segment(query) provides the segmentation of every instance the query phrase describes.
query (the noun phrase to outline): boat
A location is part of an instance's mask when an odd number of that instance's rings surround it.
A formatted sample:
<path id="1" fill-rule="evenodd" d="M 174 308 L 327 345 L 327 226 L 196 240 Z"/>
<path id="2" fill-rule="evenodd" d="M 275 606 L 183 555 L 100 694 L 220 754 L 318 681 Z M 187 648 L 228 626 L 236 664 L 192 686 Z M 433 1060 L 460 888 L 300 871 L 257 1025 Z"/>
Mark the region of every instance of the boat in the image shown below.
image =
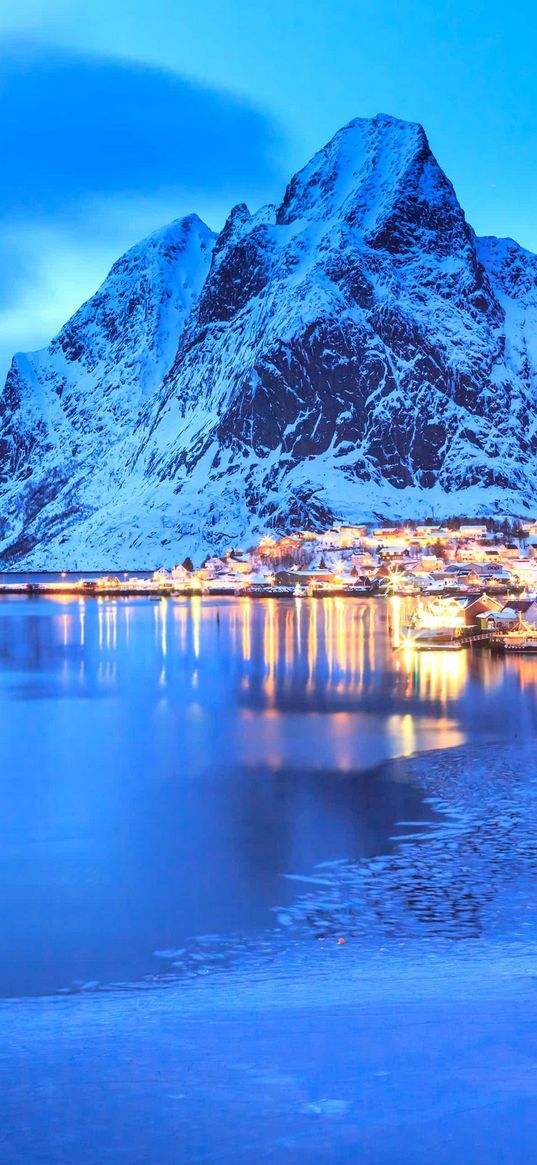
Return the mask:
<path id="1" fill-rule="evenodd" d="M 400 647 L 419 651 L 436 650 L 460 650 L 464 645 L 459 628 L 447 627 L 427 627 L 402 627 Z"/>
<path id="2" fill-rule="evenodd" d="M 443 596 L 442 598 L 419 604 L 408 622 L 402 626 L 398 647 L 419 651 L 436 650 L 460 650 L 463 646 L 464 615 L 460 605 L 454 599 Z"/>
<path id="3" fill-rule="evenodd" d="M 533 632 L 525 631 L 518 632 L 518 631 L 495 637 L 491 642 L 491 646 L 493 650 L 502 652 L 506 654 L 518 653 L 527 654 L 537 654 L 537 631 Z"/>

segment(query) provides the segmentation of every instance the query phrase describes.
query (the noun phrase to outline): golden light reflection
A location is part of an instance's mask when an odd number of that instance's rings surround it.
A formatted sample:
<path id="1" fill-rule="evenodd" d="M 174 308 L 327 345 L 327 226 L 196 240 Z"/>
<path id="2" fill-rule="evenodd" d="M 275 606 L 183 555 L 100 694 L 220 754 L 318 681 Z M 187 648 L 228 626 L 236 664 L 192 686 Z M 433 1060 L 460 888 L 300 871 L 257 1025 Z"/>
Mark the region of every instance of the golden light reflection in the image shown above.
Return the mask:
<path id="1" fill-rule="evenodd" d="M 174 622 L 178 624 L 179 628 L 179 645 L 181 654 L 184 655 L 186 651 L 187 637 L 188 607 L 182 602 L 173 604 L 173 612 Z"/>
<path id="2" fill-rule="evenodd" d="M 351 609 L 351 619 L 349 619 L 348 650 L 348 665 L 353 677 L 356 675 L 356 668 L 358 668 L 358 626 L 360 617 L 358 608 L 353 606 Z"/>
<path id="3" fill-rule="evenodd" d="M 299 597 L 295 597 L 294 603 L 296 615 L 296 629 L 297 651 L 300 656 L 302 648 L 302 630 L 301 626 L 302 608 L 302 598 Z"/>
<path id="4" fill-rule="evenodd" d="M 162 656 L 166 659 L 167 653 L 167 628 L 168 606 L 168 600 L 166 597 L 162 597 L 160 601 L 159 608 L 160 613 L 161 635 L 160 644 Z"/>
<path id="5" fill-rule="evenodd" d="M 340 596 L 258 600 L 244 595 L 220 606 L 218 612 L 204 605 L 200 596 L 193 595 L 184 601 L 164 598 L 154 606 L 155 638 L 162 660 L 179 651 L 190 668 L 192 687 L 203 686 L 203 672 L 198 669 L 201 652 L 211 650 L 214 629 L 225 637 L 225 645 L 234 655 L 237 666 L 234 675 L 243 693 L 255 692 L 261 682 L 266 700 L 266 710 L 279 719 L 278 698 L 301 687 L 303 697 L 321 694 L 342 747 L 337 750 L 337 764 L 343 771 L 354 763 L 355 741 L 350 750 L 342 743 L 346 733 L 350 741 L 357 730 L 355 718 L 357 709 L 367 725 L 374 714 L 366 703 L 354 707 L 350 720 L 332 721 L 332 715 L 349 716 L 340 700 L 368 695 L 376 699 L 386 692 L 397 700 L 397 716 L 389 725 L 386 733 L 398 755 L 420 751 L 425 714 L 433 724 L 434 711 L 416 713 L 418 699 L 438 704 L 436 715 L 446 721 L 445 739 L 454 733 L 455 719 L 447 725 L 447 707 L 460 698 L 471 672 L 483 676 L 485 687 L 496 681 L 501 662 L 464 651 L 417 652 L 402 647 L 392 655 L 392 642 L 397 642 L 400 628 L 414 600 L 394 596 L 386 602 Z M 104 599 L 98 603 L 99 639 L 115 646 L 117 610 Z M 536 682 L 531 661 L 520 661 L 529 665 L 520 671 L 522 683 Z M 206 641 L 201 642 L 201 618 L 206 620 Z M 169 618 L 174 618 L 174 637 L 169 636 Z M 271 754 L 279 752 L 272 740 Z M 163 661 L 162 684 L 166 680 Z M 81 621 L 81 642 L 85 632 Z M 429 747 L 437 746 L 433 736 Z"/>
<path id="6" fill-rule="evenodd" d="M 85 646 L 85 603 L 84 599 L 79 599 L 78 605 L 79 621 L 79 641 L 81 646 Z"/>
<path id="7" fill-rule="evenodd" d="M 324 598 L 322 601 L 323 608 L 324 632 L 324 640 L 328 669 L 328 676 L 330 682 L 332 678 L 334 667 L 334 647 L 333 626 L 334 600 L 329 598 Z"/>
<path id="8" fill-rule="evenodd" d="M 354 676 L 357 677 L 359 683 L 363 683 L 365 671 L 365 633 L 364 629 L 365 607 L 359 609 L 359 625 L 357 629 L 358 657 L 358 670 L 354 672 Z"/>
<path id="9" fill-rule="evenodd" d="M 192 617 L 193 639 L 193 644 L 194 656 L 198 661 L 200 653 L 200 637 L 201 615 L 201 608 L 202 602 L 201 597 L 192 595 L 190 601 Z"/>
<path id="10" fill-rule="evenodd" d="M 420 698 L 439 702 L 445 704 L 460 697 L 468 680 L 468 656 L 465 650 L 453 651 L 442 651 L 416 652 L 409 649 L 401 653 L 409 680 L 409 694 L 418 695 Z"/>
<path id="11" fill-rule="evenodd" d="M 263 643 L 264 651 L 264 659 L 266 671 L 264 687 L 268 698 L 273 700 L 275 692 L 275 672 L 278 650 L 278 643 L 276 613 L 276 599 L 267 599 L 265 614 Z"/>
<path id="12" fill-rule="evenodd" d="M 368 650 L 369 668 L 373 671 L 376 665 L 376 617 L 377 611 L 375 603 L 370 603 L 369 608 Z"/>
<path id="13" fill-rule="evenodd" d="M 342 598 L 335 598 L 334 603 L 335 607 L 336 651 L 337 665 L 340 671 L 347 673 L 347 653 L 348 635 L 347 620 L 348 608 Z"/>
<path id="14" fill-rule="evenodd" d="M 393 649 L 400 647 L 401 637 L 401 598 L 398 596 L 393 596 L 389 602 L 389 609 L 390 613 L 389 624 L 389 630 L 391 630 L 392 642 Z"/>
<path id="15" fill-rule="evenodd" d="M 465 742 L 465 735 L 460 726 L 455 720 L 444 716 L 433 719 L 429 717 L 415 716 L 409 713 L 393 714 L 386 720 L 386 732 L 393 742 L 390 751 L 390 755 L 410 756 L 424 749 L 432 748 L 437 749 L 456 747 Z"/>
<path id="16" fill-rule="evenodd" d="M 296 613 L 294 608 L 289 607 L 285 613 L 284 653 L 285 671 L 289 681 L 291 680 L 294 661 L 295 645 L 295 625 Z"/>
<path id="17" fill-rule="evenodd" d="M 537 654 L 530 657 L 515 654 L 506 659 L 497 661 L 499 665 L 498 670 L 498 675 L 502 680 L 505 675 L 504 669 L 508 669 L 510 674 L 514 673 L 518 675 L 520 689 L 523 690 L 530 688 L 537 690 Z"/>
<path id="18" fill-rule="evenodd" d="M 160 687 L 165 687 L 167 682 L 166 667 L 166 662 L 168 650 L 167 631 L 168 607 L 168 600 L 164 595 L 155 609 L 157 627 L 159 632 L 158 639 L 162 661 L 162 665 L 159 680 Z"/>
<path id="19" fill-rule="evenodd" d="M 308 676 L 307 687 L 308 691 L 312 691 L 314 686 L 314 676 L 317 662 L 318 646 L 318 629 L 317 625 L 318 613 L 318 607 L 317 600 L 309 598 L 308 644 Z"/>
<path id="20" fill-rule="evenodd" d="M 99 649 L 102 650 L 104 641 L 104 622 L 103 599 L 99 597 L 97 600 L 98 624 L 98 641 Z"/>
<path id="21" fill-rule="evenodd" d="M 401 743 L 401 748 L 403 755 L 410 755 L 416 750 L 416 730 L 413 716 L 409 713 L 405 713 L 400 719 L 399 732 L 399 736 Z"/>
<path id="22" fill-rule="evenodd" d="M 117 645 L 117 608 L 115 603 L 108 602 L 105 606 L 105 621 L 106 647 L 115 649 Z"/>
<path id="23" fill-rule="evenodd" d="M 241 624 L 242 636 L 242 655 L 243 661 L 248 662 L 251 658 L 251 629 L 252 607 L 252 600 L 247 598 L 241 598 L 241 612 L 242 620 Z"/>

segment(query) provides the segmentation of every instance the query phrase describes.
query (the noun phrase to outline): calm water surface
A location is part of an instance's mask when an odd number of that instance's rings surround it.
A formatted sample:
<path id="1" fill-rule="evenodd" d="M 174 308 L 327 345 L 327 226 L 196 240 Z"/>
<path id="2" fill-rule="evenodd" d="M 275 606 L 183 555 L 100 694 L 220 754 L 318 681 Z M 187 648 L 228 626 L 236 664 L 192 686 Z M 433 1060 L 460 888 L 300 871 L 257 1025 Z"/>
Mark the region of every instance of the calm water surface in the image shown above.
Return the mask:
<path id="1" fill-rule="evenodd" d="M 418 789 L 390 777 L 387 759 L 482 738 L 523 739 L 536 735 L 537 659 L 495 659 L 486 652 L 416 655 L 391 650 L 404 605 L 399 601 L 348 599 L 304 600 L 193 599 L 177 600 L 65 600 L 21 597 L 0 600 L 0 992 L 7 995 L 49 992 L 76 982 L 133 980 L 162 966 L 153 953 L 204 933 L 260 932 L 272 924 L 272 907 L 290 901 L 296 891 L 281 875 L 309 872 L 318 861 L 389 852 L 396 823 L 431 819 Z"/>

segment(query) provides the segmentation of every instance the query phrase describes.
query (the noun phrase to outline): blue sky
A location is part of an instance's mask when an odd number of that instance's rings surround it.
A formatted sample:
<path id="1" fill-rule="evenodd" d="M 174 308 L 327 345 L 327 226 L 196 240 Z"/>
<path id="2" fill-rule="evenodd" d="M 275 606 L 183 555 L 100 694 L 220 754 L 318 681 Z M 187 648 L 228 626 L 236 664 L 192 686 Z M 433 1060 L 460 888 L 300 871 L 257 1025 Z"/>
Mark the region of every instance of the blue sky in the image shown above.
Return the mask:
<path id="1" fill-rule="evenodd" d="M 280 197 L 289 176 L 348 119 L 383 112 L 424 123 L 436 155 L 453 182 L 469 219 L 478 232 L 510 235 L 537 252 L 537 17 L 534 4 L 447 0 L 300 0 L 115 0 L 1 0 L 0 147 L 4 180 L 0 189 L 0 375 L 14 351 L 43 345 L 83 299 L 93 292 L 118 254 L 145 234 L 172 218 L 194 210 L 217 228 L 234 202 L 246 200 L 252 208 Z"/>

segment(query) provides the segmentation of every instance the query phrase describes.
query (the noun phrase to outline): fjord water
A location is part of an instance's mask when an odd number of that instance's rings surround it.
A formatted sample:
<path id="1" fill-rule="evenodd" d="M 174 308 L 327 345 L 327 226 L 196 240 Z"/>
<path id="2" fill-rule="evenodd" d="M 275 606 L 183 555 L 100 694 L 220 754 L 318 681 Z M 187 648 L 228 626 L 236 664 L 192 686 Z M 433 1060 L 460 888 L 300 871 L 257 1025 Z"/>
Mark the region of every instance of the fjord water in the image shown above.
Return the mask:
<path id="1" fill-rule="evenodd" d="M 209 933 L 222 936 L 262 934 L 273 926 L 275 909 L 292 900 L 297 886 L 283 875 L 311 873 L 317 863 L 391 852 L 394 836 L 433 816 L 417 787 L 393 776 L 385 763 L 391 758 L 483 739 L 528 739 L 535 735 L 537 662 L 520 659 L 499 660 L 484 652 L 418 655 L 392 650 L 404 606 L 399 600 L 200 598 L 164 600 L 36 599 L 16 596 L 0 602 L 0 895 L 1 909 L 0 992 L 5 995 L 39 994 L 90 983 L 130 982 L 163 969 L 155 951 L 180 948 L 192 937 Z"/>

